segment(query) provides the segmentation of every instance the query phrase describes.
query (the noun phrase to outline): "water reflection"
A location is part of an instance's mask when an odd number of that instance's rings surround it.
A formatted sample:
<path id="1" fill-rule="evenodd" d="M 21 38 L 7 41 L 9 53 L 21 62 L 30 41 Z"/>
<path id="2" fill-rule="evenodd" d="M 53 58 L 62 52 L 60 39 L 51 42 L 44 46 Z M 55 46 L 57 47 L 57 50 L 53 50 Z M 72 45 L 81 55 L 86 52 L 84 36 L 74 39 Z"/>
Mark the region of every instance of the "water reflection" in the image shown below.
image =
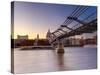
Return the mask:
<path id="1" fill-rule="evenodd" d="M 70 48 L 65 48 L 65 53 L 63 54 L 56 54 L 58 53 L 54 50 L 26 50 L 28 51 L 24 50 L 26 51 L 22 50 L 22 51 L 18 49 L 14 49 L 14 67 L 15 73 L 25 73 L 40 72 L 46 72 L 63 71 L 72 70 L 93 69 L 97 68 L 97 48 L 93 48 L 85 47 L 86 48 L 81 47 L 83 48 L 79 47 L 72 48 L 68 47 Z"/>
<path id="2" fill-rule="evenodd" d="M 64 70 L 65 66 L 64 61 L 64 54 L 57 54 L 57 58 L 58 62 L 57 60 L 58 64 L 59 68 L 58 67 L 59 71 L 60 71 Z"/>

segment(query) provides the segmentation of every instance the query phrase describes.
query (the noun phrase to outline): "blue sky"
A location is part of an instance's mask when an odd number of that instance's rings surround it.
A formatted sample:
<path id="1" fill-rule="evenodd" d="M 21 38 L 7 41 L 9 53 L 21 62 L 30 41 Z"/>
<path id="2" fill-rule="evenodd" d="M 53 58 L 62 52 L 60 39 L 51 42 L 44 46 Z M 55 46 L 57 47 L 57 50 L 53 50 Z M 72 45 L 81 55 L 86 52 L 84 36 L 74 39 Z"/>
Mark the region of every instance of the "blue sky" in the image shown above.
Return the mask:
<path id="1" fill-rule="evenodd" d="M 76 7 L 77 6 L 70 5 L 54 4 L 37 3 L 25 2 L 15 2 L 14 11 L 14 38 L 16 38 L 18 34 L 19 35 L 29 35 L 29 38 L 33 38 L 33 39 L 35 38 L 38 33 L 40 37 L 41 38 L 45 38 L 46 34 L 49 28 L 51 31 L 55 31 L 58 27 L 59 29 L 59 27 L 71 13 Z M 96 7 L 90 7 L 90 9 L 80 17 L 79 17 L 81 20 L 85 18 L 88 15 L 93 12 L 97 10 Z"/>

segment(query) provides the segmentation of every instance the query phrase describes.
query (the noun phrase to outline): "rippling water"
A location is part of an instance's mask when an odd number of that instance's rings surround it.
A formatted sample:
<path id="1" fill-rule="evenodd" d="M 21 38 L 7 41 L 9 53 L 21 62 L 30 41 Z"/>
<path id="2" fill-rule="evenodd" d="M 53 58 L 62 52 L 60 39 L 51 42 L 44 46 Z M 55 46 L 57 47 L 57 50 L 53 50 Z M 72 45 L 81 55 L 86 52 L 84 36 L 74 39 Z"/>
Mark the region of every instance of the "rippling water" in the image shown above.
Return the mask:
<path id="1" fill-rule="evenodd" d="M 76 70 L 92 69 L 96 69 L 97 67 L 97 48 L 92 46 L 93 47 L 89 47 L 88 46 L 84 47 L 66 47 L 65 49 L 65 53 L 63 54 L 58 54 L 57 55 L 56 50 L 20 50 L 19 48 L 15 48 L 14 51 L 15 51 L 14 54 L 14 67 L 15 73 L 25 73 L 40 72 L 48 72 L 61 71 Z"/>

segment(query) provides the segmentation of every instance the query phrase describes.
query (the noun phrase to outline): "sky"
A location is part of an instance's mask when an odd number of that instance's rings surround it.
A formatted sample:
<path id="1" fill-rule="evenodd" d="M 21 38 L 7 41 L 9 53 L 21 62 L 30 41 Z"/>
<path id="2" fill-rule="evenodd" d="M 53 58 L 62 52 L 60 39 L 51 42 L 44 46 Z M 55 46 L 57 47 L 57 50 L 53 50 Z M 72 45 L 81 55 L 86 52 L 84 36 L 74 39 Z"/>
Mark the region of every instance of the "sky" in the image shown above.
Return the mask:
<path id="1" fill-rule="evenodd" d="M 14 38 L 17 38 L 17 35 L 28 35 L 29 37 L 29 39 L 33 39 L 36 38 L 37 34 L 39 34 L 39 37 L 42 38 L 46 38 L 46 34 L 49 29 L 50 29 L 51 32 L 55 31 L 65 20 L 71 13 L 76 7 L 76 6 L 71 5 L 55 4 L 38 3 L 24 2 L 17 2 L 19 1 L 15 2 L 14 9 Z M 89 10 L 81 17 L 80 16 L 81 21 L 83 19 L 89 14 L 97 10 L 96 7 L 93 6 L 89 8 L 91 9 Z M 95 34 L 88 34 L 89 36 L 92 35 L 91 36 Z"/>

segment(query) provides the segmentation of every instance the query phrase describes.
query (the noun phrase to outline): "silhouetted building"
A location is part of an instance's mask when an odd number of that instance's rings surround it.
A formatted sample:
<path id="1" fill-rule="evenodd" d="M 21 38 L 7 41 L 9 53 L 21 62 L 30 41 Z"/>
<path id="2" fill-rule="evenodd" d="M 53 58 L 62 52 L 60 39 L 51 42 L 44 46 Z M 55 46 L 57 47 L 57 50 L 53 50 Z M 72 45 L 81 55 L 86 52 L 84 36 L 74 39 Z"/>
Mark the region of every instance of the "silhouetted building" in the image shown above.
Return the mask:
<path id="1" fill-rule="evenodd" d="M 46 35 L 46 37 L 50 42 L 52 38 L 51 37 L 50 39 L 51 35 L 50 29 L 49 29 Z"/>
<path id="2" fill-rule="evenodd" d="M 22 35 L 24 36 L 20 35 L 17 35 L 17 39 L 22 40 L 28 40 L 28 35 Z"/>
<path id="3" fill-rule="evenodd" d="M 82 38 L 76 38 L 72 37 L 70 38 L 66 38 L 64 41 L 64 46 L 83 46 L 84 44 L 84 39 Z"/>
<path id="4" fill-rule="evenodd" d="M 82 41 L 81 43 L 81 39 L 77 38 L 70 38 L 70 45 L 77 46 L 81 45 Z"/>
<path id="5" fill-rule="evenodd" d="M 39 38 L 39 34 L 37 34 L 37 38 L 35 39 L 34 46 L 37 46 L 38 44 Z"/>
<path id="6" fill-rule="evenodd" d="M 96 46 L 97 42 L 97 37 L 95 35 L 93 38 L 89 38 L 85 39 L 85 44 L 95 44 Z"/>

